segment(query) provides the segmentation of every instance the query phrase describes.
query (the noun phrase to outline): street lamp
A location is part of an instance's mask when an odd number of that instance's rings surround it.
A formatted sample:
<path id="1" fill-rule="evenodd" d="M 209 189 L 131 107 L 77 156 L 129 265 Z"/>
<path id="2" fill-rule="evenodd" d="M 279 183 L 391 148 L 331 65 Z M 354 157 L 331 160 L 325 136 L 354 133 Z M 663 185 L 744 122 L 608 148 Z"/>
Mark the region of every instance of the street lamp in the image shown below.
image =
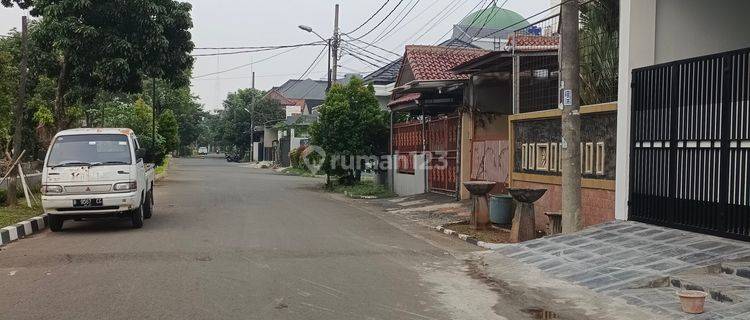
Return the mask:
<path id="1" fill-rule="evenodd" d="M 328 67 L 327 72 L 328 78 L 328 82 L 326 90 L 327 91 L 329 90 L 332 84 L 331 81 L 332 81 L 331 76 L 331 39 L 326 39 L 319 34 L 310 27 L 305 25 L 299 25 L 298 28 L 304 31 L 315 34 L 319 38 L 327 43 L 328 51 Z"/>

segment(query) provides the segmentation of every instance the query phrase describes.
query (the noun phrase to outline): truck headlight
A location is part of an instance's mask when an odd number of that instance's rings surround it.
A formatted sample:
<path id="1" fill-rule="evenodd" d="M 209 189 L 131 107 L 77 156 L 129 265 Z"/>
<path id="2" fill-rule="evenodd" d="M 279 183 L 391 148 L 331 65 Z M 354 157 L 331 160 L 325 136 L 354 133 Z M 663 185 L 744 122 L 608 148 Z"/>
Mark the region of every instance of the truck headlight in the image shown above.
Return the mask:
<path id="1" fill-rule="evenodd" d="M 42 193 L 46 195 L 53 194 L 59 194 L 63 193 L 63 187 L 58 185 L 43 185 L 41 191 Z"/>
<path id="2" fill-rule="evenodd" d="M 127 191 L 136 190 L 137 188 L 137 182 L 135 181 L 130 181 L 132 182 L 127 182 L 117 183 L 113 185 L 113 190 L 116 191 Z"/>

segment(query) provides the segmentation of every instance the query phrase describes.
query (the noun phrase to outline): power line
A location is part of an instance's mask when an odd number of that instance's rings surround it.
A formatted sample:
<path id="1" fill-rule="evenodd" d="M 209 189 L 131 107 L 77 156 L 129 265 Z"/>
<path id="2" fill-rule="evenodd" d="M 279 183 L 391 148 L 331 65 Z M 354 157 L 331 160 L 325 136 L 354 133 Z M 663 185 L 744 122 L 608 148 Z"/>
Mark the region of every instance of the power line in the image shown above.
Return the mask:
<path id="1" fill-rule="evenodd" d="M 378 46 L 372 43 L 361 40 L 358 40 L 352 39 L 352 41 L 356 41 L 373 47 L 381 50 L 385 52 L 390 53 L 397 56 L 401 56 L 401 54 L 395 52 Z"/>
<path id="2" fill-rule="evenodd" d="M 385 64 L 389 63 L 388 60 L 382 60 L 367 54 L 360 51 L 357 51 L 350 48 L 346 48 L 347 52 L 357 54 L 367 58 L 371 61 L 373 61 L 378 64 Z"/>
<path id="3" fill-rule="evenodd" d="M 301 80 L 305 78 L 310 72 L 318 63 L 323 53 L 327 50 L 327 46 L 326 45 L 319 53 L 310 65 L 305 71 L 297 80 Z M 292 88 L 297 87 L 295 86 L 301 82 L 302 81 L 297 81 L 288 89 L 286 90 L 291 90 Z"/>
<path id="4" fill-rule="evenodd" d="M 277 47 L 262 49 L 258 49 L 238 51 L 228 52 L 223 52 L 204 54 L 193 54 L 190 56 L 197 57 L 223 56 L 226 55 L 233 55 L 249 53 L 253 53 L 269 51 L 277 50 L 285 48 L 294 48 L 308 46 L 326 45 L 322 42 L 312 44 L 308 44 L 292 46 Z"/>
<path id="5" fill-rule="evenodd" d="M 348 33 L 353 33 L 360 29 L 361 28 L 374 18 L 390 1 L 391 0 L 386 0 L 380 8 L 372 15 L 369 18 L 356 28 Z"/>
<path id="6" fill-rule="evenodd" d="M 405 44 L 410 41 L 416 42 L 426 35 L 439 24 L 443 21 L 460 7 L 469 0 L 457 0 L 451 3 L 450 3 L 434 17 L 427 22 L 427 23 L 411 36 L 401 43 L 399 46 L 403 46 Z M 428 29 L 422 32 L 423 29 L 432 23 L 432 21 L 435 21 Z M 411 40 L 415 35 L 420 35 L 415 39 Z"/>
<path id="7" fill-rule="evenodd" d="M 371 51 L 366 48 L 367 47 L 363 48 L 357 45 L 352 42 L 348 42 L 347 44 L 352 46 L 355 48 L 368 53 L 383 60 L 384 61 L 391 61 L 392 59 L 378 54 Z"/>
<path id="8" fill-rule="evenodd" d="M 275 54 L 260 60 L 245 64 L 234 67 L 224 70 L 215 72 L 192 77 L 192 79 L 195 79 L 213 75 L 215 75 L 232 71 L 236 70 L 250 66 L 254 64 L 260 63 L 274 58 L 289 52 L 297 49 L 301 47 L 294 47 L 289 49 Z"/>
<path id="9" fill-rule="evenodd" d="M 401 10 L 395 17 L 375 38 L 376 39 L 371 42 L 376 43 L 381 40 L 397 27 L 413 10 L 419 3 L 422 0 L 410 0 L 410 2 L 404 6 Z M 406 14 L 402 17 L 401 14 L 406 10 Z"/>
<path id="10" fill-rule="evenodd" d="M 486 0 L 480 0 L 470 11 L 470 13 L 475 11 L 481 5 L 483 5 Z M 452 31 L 452 29 L 449 29 L 449 30 L 436 40 L 437 41 L 433 43 L 433 45 L 439 43 L 443 37 L 444 37 Z M 472 25 L 481 14 L 477 14 L 474 18 L 471 23 L 468 24 L 469 26 Z M 419 39 L 418 37 L 417 41 Z"/>
<path id="11" fill-rule="evenodd" d="M 364 34 L 356 38 L 358 40 L 363 38 L 371 33 L 375 30 L 387 20 L 403 2 L 405 0 L 399 0 L 399 1 L 396 5 L 380 22 L 367 32 Z"/>
<path id="12" fill-rule="evenodd" d="M 315 41 L 313 42 L 296 44 L 286 45 L 264 46 L 247 46 L 225 47 L 197 47 L 193 50 L 237 50 L 258 49 L 267 49 L 271 48 L 280 49 L 300 46 L 304 46 L 322 44 L 326 42 L 320 41 Z"/>
<path id="13" fill-rule="evenodd" d="M 376 68 L 380 68 L 381 66 L 378 65 L 366 60 L 355 53 L 352 52 L 347 49 L 344 49 L 348 54 L 354 58 L 372 66 Z"/>

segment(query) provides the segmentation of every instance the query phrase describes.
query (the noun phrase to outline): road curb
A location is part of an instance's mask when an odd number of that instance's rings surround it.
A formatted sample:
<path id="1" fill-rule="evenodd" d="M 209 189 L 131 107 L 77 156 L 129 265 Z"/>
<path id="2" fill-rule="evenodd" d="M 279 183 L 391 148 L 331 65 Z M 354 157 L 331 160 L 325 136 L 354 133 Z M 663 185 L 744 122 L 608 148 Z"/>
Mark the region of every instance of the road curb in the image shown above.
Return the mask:
<path id="1" fill-rule="evenodd" d="M 0 246 L 3 246 L 9 243 L 41 231 L 47 228 L 48 222 L 47 214 L 42 214 L 44 215 L 37 216 L 18 223 L 17 224 L 0 229 Z"/>
<path id="2" fill-rule="evenodd" d="M 492 250 L 501 248 L 509 244 L 499 243 L 493 243 L 481 241 L 477 239 L 466 234 L 459 233 L 453 230 L 446 228 L 443 226 L 434 227 L 435 230 L 442 233 L 450 236 L 454 236 L 466 242 L 483 248 Z"/>

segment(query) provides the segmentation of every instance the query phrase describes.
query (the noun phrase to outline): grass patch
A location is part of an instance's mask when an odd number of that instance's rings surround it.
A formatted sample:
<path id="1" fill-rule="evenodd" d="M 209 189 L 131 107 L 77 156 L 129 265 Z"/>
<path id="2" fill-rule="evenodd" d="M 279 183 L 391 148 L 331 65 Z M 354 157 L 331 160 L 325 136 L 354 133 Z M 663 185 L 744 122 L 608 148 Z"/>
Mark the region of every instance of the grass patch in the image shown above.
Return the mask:
<path id="1" fill-rule="evenodd" d="M 491 243 L 508 243 L 510 239 L 510 231 L 507 229 L 490 226 L 485 230 L 473 230 L 467 221 L 446 225 L 445 228 L 450 229 L 459 233 L 465 234 L 476 239 L 480 241 Z"/>
<path id="2" fill-rule="evenodd" d="M 163 161 L 162 165 L 160 165 L 155 168 L 155 174 L 161 174 L 165 172 L 168 166 L 171 159 L 171 156 L 166 156 Z"/>
<path id="3" fill-rule="evenodd" d="M 385 186 L 377 184 L 373 181 L 362 181 L 351 186 L 341 185 L 336 185 L 329 189 L 330 191 L 339 193 L 343 193 L 351 197 L 367 197 L 384 198 L 393 197 L 397 195 L 392 192 Z"/>
<path id="4" fill-rule="evenodd" d="M 316 177 L 312 173 L 307 170 L 299 168 L 291 167 L 288 168 L 284 169 L 283 168 L 282 173 L 289 175 L 299 176 L 308 177 Z"/>
<path id="5" fill-rule="evenodd" d="M 0 228 L 3 227 L 9 226 L 28 219 L 42 214 L 43 210 L 40 204 L 34 204 L 32 200 L 32 208 L 27 207 L 26 203 L 24 198 L 20 198 L 17 206 L 11 207 L 0 206 Z M 40 200 L 40 195 L 36 194 L 34 195 Z"/>

